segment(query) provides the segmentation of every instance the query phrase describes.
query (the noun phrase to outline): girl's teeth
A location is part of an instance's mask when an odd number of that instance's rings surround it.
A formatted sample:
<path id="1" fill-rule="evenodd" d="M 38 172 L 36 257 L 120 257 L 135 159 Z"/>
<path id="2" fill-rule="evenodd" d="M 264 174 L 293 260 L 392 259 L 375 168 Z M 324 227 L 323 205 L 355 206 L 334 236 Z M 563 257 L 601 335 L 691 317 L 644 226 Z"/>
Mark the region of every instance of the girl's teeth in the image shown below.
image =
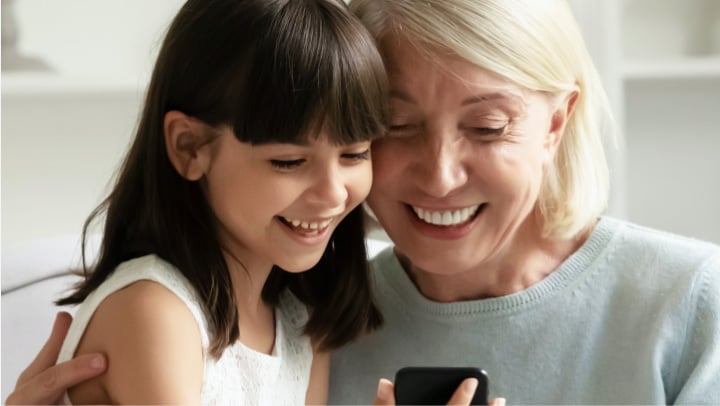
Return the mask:
<path id="1" fill-rule="evenodd" d="M 445 211 L 432 211 L 412 206 L 412 208 L 417 217 L 427 223 L 442 226 L 452 226 L 464 223 L 470 219 L 475 213 L 479 207 L 479 205 L 475 205 L 473 206 L 452 211 L 451 210 Z"/>
<path id="2" fill-rule="evenodd" d="M 291 225 L 296 228 L 301 228 L 304 230 L 320 230 L 324 229 L 330 225 L 333 219 L 326 220 L 321 222 L 306 222 L 292 219 L 284 218 L 287 224 Z"/>

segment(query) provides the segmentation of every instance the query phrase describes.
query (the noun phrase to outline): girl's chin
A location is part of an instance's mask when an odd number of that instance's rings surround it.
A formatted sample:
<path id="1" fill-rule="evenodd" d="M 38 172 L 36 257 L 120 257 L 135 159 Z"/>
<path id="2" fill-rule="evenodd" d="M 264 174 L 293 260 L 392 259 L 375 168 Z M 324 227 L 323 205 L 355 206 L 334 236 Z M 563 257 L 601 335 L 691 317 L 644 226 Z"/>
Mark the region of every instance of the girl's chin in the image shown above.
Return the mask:
<path id="1" fill-rule="evenodd" d="M 312 268 L 318 264 L 324 252 L 324 245 L 322 250 L 319 249 L 315 252 L 308 252 L 289 258 L 284 258 L 287 260 L 280 260 L 275 263 L 277 266 L 290 273 L 299 273 L 304 272 Z"/>

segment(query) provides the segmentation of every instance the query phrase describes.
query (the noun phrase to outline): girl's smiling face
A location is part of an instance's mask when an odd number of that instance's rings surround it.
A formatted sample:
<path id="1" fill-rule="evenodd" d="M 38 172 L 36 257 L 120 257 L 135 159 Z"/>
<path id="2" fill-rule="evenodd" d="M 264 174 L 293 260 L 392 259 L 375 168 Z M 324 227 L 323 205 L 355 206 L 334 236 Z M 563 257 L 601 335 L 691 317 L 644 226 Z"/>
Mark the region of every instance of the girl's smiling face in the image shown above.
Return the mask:
<path id="1" fill-rule="evenodd" d="M 221 243 L 249 269 L 256 267 L 267 269 L 273 264 L 291 272 L 306 271 L 319 261 L 332 234 L 340 221 L 367 196 L 372 181 L 369 142 L 360 142 L 348 145 L 335 145 L 328 142 L 328 136 L 322 132 L 305 145 L 287 144 L 252 145 L 238 140 L 227 126 L 211 146 L 211 164 L 206 174 L 207 197 L 219 223 Z"/>

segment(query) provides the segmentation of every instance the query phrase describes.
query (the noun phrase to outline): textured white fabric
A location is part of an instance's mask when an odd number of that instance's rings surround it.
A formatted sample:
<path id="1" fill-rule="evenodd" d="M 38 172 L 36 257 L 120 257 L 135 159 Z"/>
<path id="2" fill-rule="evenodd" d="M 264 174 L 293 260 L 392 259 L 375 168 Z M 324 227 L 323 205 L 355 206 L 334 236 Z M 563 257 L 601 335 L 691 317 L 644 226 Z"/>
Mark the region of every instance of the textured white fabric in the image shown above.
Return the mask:
<path id="1" fill-rule="evenodd" d="M 206 319 L 195 291 L 190 283 L 176 268 L 153 254 L 123 263 L 79 306 L 59 356 L 58 363 L 72 358 L 90 319 L 100 303 L 112 293 L 136 281 L 149 280 L 162 284 L 180 298 L 189 308 L 196 320 L 201 333 L 202 345 L 205 352 L 205 362 L 202 404 L 283 405 L 293 405 L 304 404 L 312 360 L 312 348 L 308 337 L 302 334 L 302 329 L 307 320 L 307 311 L 304 305 L 288 291 L 281 295 L 280 305 L 275 309 L 276 331 L 274 351 L 272 355 L 263 354 L 248 348 L 239 341 L 225 350 L 220 358 L 216 360 L 208 355 L 209 338 Z M 65 400 L 69 405 L 69 399 L 65 395 Z"/>

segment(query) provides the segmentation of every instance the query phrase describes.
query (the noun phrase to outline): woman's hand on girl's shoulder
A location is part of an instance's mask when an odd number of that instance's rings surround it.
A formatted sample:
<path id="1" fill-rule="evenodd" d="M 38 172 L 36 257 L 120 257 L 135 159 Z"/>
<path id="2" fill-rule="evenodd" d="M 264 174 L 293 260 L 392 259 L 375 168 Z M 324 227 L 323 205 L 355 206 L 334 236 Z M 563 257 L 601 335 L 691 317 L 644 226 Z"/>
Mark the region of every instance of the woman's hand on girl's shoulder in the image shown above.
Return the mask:
<path id="1" fill-rule="evenodd" d="M 99 375 L 105 371 L 106 363 L 104 355 L 100 354 L 87 354 L 59 364 L 55 365 L 64 340 L 72 321 L 72 316 L 65 312 L 59 312 L 56 316 L 55 322 L 50 335 L 42 348 L 35 358 L 19 376 L 14 390 L 9 395 L 5 403 L 9 405 L 18 404 L 54 404 L 58 403 L 67 389 L 81 382 Z"/>

